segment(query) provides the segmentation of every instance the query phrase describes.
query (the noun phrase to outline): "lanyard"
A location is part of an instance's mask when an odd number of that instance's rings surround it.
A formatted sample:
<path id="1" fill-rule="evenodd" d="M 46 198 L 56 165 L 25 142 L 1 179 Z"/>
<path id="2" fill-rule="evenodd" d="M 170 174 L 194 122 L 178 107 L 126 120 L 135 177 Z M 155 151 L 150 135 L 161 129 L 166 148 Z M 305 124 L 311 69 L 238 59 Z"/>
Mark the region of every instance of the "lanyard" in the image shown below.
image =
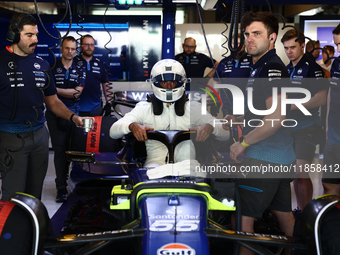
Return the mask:
<path id="1" fill-rule="evenodd" d="M 295 66 L 290 76 L 290 80 L 292 80 L 294 72 L 295 72 Z"/>

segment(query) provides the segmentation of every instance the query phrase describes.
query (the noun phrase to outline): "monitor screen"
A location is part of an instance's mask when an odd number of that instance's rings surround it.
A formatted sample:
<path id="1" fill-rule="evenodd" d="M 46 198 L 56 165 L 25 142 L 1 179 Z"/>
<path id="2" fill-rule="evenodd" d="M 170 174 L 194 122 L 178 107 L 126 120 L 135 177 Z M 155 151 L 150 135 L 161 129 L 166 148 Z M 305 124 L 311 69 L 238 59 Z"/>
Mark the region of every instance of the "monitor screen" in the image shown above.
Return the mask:
<path id="1" fill-rule="evenodd" d="M 334 44 L 332 31 L 335 29 L 340 22 L 339 16 L 334 17 L 332 16 L 300 16 L 300 31 L 304 32 L 305 36 L 313 40 L 320 40 L 320 47 L 324 47 L 326 45 L 330 45 L 334 46 L 335 50 L 334 56 L 337 57 L 339 56 L 336 45 Z M 322 59 L 321 53 L 317 60 Z"/>

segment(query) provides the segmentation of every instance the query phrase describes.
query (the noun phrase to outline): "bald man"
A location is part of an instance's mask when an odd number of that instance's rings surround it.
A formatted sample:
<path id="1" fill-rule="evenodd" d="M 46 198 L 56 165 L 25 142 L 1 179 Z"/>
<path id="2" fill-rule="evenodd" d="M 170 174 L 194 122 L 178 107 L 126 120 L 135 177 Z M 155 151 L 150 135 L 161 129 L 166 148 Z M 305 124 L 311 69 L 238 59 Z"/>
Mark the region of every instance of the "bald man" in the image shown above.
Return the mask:
<path id="1" fill-rule="evenodd" d="M 210 57 L 206 55 L 195 51 L 197 46 L 196 41 L 193 37 L 187 37 L 182 45 L 183 49 L 183 53 L 177 54 L 174 59 L 182 64 L 186 72 L 188 78 L 204 78 L 204 73 L 206 68 L 213 68 L 205 77 L 213 78 L 215 71 L 213 64 L 213 61 L 216 67 L 219 63 L 215 60 L 211 61 Z"/>

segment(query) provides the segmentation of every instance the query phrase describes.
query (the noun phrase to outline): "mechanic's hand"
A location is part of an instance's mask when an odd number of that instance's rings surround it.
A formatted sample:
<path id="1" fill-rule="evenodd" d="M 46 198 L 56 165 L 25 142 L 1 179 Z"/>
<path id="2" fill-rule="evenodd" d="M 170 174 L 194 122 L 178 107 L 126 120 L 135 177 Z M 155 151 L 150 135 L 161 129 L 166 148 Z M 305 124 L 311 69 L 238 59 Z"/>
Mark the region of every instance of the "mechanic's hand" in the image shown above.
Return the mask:
<path id="1" fill-rule="evenodd" d="M 155 129 L 145 126 L 144 126 L 138 123 L 137 123 L 134 122 L 129 125 L 129 128 L 137 140 L 142 142 L 148 140 L 146 131 L 150 130 L 154 130 Z"/>
<path id="2" fill-rule="evenodd" d="M 206 140 L 210 135 L 213 131 L 214 129 L 212 125 L 208 124 L 205 124 L 200 126 L 188 129 L 191 131 L 195 130 L 197 133 L 195 141 L 202 142 Z"/>
<path id="3" fill-rule="evenodd" d="M 245 147 L 238 142 L 235 143 L 230 146 L 230 156 L 233 161 L 240 163 L 240 160 L 239 162 L 238 156 L 243 153 L 246 147 Z"/>
<path id="4" fill-rule="evenodd" d="M 95 118 L 93 117 L 81 117 L 77 115 L 74 115 L 72 118 L 72 120 L 76 126 L 76 127 L 81 128 L 83 128 L 84 122 L 83 124 L 83 119 L 92 119 L 94 124 L 95 120 Z"/>
<path id="5" fill-rule="evenodd" d="M 231 121 L 234 122 L 236 121 L 236 117 L 232 115 L 227 115 L 223 118 L 228 121 L 226 122 L 228 123 L 226 123 L 222 125 L 223 129 L 227 130 L 228 132 L 230 129 Z"/>

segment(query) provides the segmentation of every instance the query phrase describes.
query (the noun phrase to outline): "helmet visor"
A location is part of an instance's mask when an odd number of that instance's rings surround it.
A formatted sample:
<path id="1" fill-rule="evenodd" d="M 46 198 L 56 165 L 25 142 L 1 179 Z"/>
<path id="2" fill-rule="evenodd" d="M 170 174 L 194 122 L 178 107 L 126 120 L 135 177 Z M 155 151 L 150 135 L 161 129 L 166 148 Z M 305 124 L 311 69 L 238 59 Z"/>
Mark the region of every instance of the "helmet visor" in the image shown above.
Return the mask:
<path id="1" fill-rule="evenodd" d="M 185 81 L 183 77 L 180 75 L 173 73 L 164 73 L 166 74 L 161 74 L 157 76 L 155 76 L 152 80 L 152 81 L 156 87 L 162 88 L 162 87 L 159 82 L 164 81 L 176 81 L 178 82 L 175 88 L 182 86 Z"/>

